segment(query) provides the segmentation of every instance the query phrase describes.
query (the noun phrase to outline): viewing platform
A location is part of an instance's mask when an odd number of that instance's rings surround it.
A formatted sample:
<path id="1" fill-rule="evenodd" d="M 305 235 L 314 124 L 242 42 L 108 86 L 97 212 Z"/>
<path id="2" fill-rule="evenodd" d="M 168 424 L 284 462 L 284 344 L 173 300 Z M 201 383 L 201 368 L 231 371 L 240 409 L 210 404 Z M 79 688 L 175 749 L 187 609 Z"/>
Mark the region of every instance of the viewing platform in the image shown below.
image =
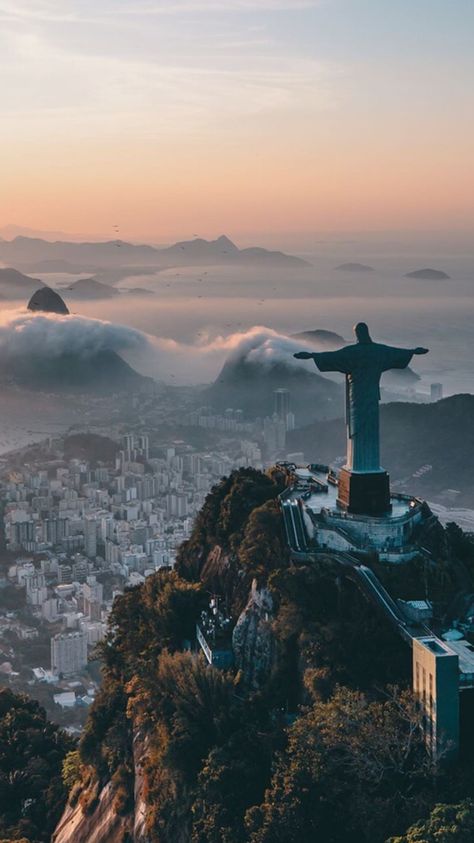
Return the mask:
<path id="1" fill-rule="evenodd" d="M 420 548 L 414 540 L 415 529 L 429 517 L 422 501 L 412 496 L 392 493 L 390 497 L 391 509 L 381 516 L 355 514 L 349 512 L 338 504 L 338 478 L 336 473 L 327 466 L 311 465 L 307 467 L 294 467 L 296 482 L 288 499 L 297 503 L 301 507 L 305 527 L 309 542 L 323 549 L 341 552 L 348 552 L 360 550 L 376 552 L 381 560 L 391 563 L 402 563 L 420 555 Z"/>

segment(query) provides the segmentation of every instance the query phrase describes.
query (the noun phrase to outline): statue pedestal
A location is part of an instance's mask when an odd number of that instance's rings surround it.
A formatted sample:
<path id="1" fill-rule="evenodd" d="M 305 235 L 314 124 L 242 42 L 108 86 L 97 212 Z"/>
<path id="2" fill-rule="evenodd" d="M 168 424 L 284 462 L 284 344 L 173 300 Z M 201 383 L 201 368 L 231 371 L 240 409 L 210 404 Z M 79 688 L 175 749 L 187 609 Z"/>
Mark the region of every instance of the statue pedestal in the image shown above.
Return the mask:
<path id="1" fill-rule="evenodd" d="M 391 511 L 389 474 L 384 471 L 369 473 L 358 473 L 346 468 L 342 468 L 339 475 L 338 486 L 338 505 L 349 513 L 372 516 L 383 516 Z"/>

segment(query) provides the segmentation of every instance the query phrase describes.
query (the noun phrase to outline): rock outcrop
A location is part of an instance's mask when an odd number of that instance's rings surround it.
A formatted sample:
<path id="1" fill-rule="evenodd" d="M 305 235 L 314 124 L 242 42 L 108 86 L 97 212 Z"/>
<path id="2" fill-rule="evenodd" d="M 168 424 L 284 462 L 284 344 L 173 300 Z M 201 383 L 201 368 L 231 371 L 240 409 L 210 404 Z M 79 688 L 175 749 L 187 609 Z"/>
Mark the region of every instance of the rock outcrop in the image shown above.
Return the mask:
<path id="1" fill-rule="evenodd" d="M 146 817 L 147 809 L 145 797 L 146 789 L 143 772 L 143 768 L 146 757 L 146 740 L 141 733 L 137 732 L 134 738 L 133 748 L 134 770 L 135 775 L 133 800 L 134 804 L 133 810 L 126 814 L 119 813 L 116 808 L 116 793 L 112 782 L 107 782 L 99 792 L 95 806 L 91 809 L 83 809 L 80 796 L 70 799 L 52 837 L 51 843 L 152 843 L 146 831 Z"/>
<path id="2" fill-rule="evenodd" d="M 239 618 L 233 632 L 233 647 L 237 667 L 242 671 L 244 682 L 251 689 L 258 689 L 263 681 L 267 679 L 274 665 L 276 657 L 276 643 L 272 628 L 273 612 L 273 601 L 270 592 L 267 588 L 258 589 L 254 579 L 248 603 Z"/>
<path id="3" fill-rule="evenodd" d="M 131 835 L 134 819 L 130 816 L 124 817 L 117 814 L 114 807 L 115 795 L 112 783 L 108 782 L 99 793 L 97 805 L 89 814 L 83 810 L 79 799 L 74 806 L 69 801 L 52 838 L 52 843 L 124 843 L 133 839 Z"/>

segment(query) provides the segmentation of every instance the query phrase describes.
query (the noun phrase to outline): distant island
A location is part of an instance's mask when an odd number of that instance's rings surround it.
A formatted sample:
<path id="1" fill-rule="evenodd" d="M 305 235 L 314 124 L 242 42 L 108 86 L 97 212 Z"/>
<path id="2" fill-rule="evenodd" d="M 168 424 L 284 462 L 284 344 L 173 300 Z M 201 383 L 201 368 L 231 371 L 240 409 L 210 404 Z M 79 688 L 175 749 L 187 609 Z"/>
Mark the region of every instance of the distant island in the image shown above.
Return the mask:
<path id="1" fill-rule="evenodd" d="M 138 287 L 128 288 L 121 291 L 125 296 L 125 294 L 135 296 L 151 296 L 155 295 L 154 291 L 150 290 L 150 289 Z"/>
<path id="2" fill-rule="evenodd" d="M 296 339 L 311 343 L 326 350 L 336 349 L 345 344 L 346 340 L 340 335 L 332 331 L 321 329 L 303 331 L 292 335 L 291 334 L 292 339 Z"/>
<path id="3" fill-rule="evenodd" d="M 82 299 L 105 299 L 120 296 L 121 292 L 117 289 L 107 284 L 102 283 L 91 277 L 91 278 L 80 279 L 64 289 L 71 297 Z"/>
<path id="4" fill-rule="evenodd" d="M 139 287 L 119 289 L 91 277 L 77 280 L 62 290 L 71 298 L 82 300 L 100 300 L 128 296 L 154 296 L 154 291 Z M 0 269 L 0 300 L 20 300 L 35 293 L 41 288 L 48 291 L 48 295 L 54 294 L 52 290 L 40 279 L 24 274 L 13 268 Z"/>
<path id="5" fill-rule="evenodd" d="M 359 272 L 370 272 L 374 271 L 374 267 L 360 263 L 354 262 L 348 262 L 335 267 L 336 271 Z"/>
<path id="6" fill-rule="evenodd" d="M 443 271 L 430 268 L 423 268 L 407 273 L 406 273 L 405 277 L 410 278 L 430 280 L 449 280 L 450 276 Z"/>

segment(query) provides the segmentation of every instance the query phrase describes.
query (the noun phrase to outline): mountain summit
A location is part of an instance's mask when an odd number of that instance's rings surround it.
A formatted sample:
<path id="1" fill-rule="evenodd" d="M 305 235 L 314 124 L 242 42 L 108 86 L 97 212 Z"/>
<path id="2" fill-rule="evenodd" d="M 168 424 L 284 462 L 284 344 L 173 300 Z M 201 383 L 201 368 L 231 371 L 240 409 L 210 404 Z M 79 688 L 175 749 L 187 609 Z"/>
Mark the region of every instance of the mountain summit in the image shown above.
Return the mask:
<path id="1" fill-rule="evenodd" d="M 54 313 L 62 315 L 69 315 L 69 310 L 64 301 L 60 295 L 49 287 L 42 287 L 34 292 L 28 304 L 27 309 L 34 312 L 41 312 Z"/>

